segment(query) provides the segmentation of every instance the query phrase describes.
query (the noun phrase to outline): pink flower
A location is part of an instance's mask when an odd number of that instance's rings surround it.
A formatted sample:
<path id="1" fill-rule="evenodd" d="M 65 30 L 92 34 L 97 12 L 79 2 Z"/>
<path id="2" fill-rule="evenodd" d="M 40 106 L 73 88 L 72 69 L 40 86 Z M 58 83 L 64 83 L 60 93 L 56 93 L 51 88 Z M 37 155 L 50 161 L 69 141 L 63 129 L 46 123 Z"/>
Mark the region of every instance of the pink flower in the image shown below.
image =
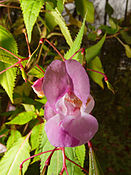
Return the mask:
<path id="1" fill-rule="evenodd" d="M 47 69 L 41 85 L 41 79 L 37 80 L 37 82 L 32 86 L 36 93 L 37 91 L 36 87 L 40 86 L 39 89 L 42 89 L 44 94 L 47 98 L 47 102 L 45 106 L 45 117 L 46 121 L 45 130 L 49 139 L 50 143 L 56 147 L 73 147 L 78 146 L 84 144 L 90 140 L 94 136 L 98 129 L 98 125 L 97 120 L 93 116 L 89 114 L 94 106 L 94 101 L 90 93 L 90 87 L 88 75 L 80 63 L 74 60 L 66 60 L 65 62 L 56 60 L 49 65 Z"/>

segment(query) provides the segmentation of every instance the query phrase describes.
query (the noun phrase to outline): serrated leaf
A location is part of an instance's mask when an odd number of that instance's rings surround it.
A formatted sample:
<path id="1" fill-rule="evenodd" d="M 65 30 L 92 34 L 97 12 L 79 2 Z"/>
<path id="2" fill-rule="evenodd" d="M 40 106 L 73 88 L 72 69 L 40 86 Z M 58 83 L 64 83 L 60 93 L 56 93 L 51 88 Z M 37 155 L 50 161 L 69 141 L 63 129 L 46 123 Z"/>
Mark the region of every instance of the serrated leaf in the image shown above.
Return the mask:
<path id="1" fill-rule="evenodd" d="M 30 150 L 30 146 L 28 142 L 28 135 L 27 137 L 23 137 L 18 139 L 18 141 L 14 143 L 12 147 L 7 151 L 3 157 L 0 162 L 0 174 L 3 175 L 18 175 L 19 173 L 19 169 L 20 169 L 19 167 L 23 160 L 24 160 L 30 156 L 29 153 Z M 25 162 L 23 166 L 23 173 L 25 173 L 25 171 L 26 171 L 29 164 L 29 160 Z"/>
<path id="2" fill-rule="evenodd" d="M 33 150 L 39 147 L 41 134 L 42 132 L 42 125 L 40 124 L 38 125 L 37 125 L 32 129 L 31 138 L 31 142 L 32 150 Z"/>
<path id="3" fill-rule="evenodd" d="M 0 61 L 6 63 L 11 64 L 9 65 L 14 64 L 19 61 L 18 60 L 18 59 L 14 57 L 5 51 L 4 51 L 0 49 Z"/>
<path id="4" fill-rule="evenodd" d="M 0 75 L 0 83 L 7 93 L 10 98 L 10 99 L 13 104 L 13 92 L 15 84 L 16 72 L 16 68 L 14 68 L 7 70 L 7 71 Z M 0 46 L 12 52 L 17 54 L 18 50 L 17 49 L 17 44 L 11 33 L 6 30 L 5 28 L 0 25 Z M 4 70 L 5 69 L 11 65 L 9 64 L 7 64 L 3 62 L 0 62 L 0 71 Z M 9 60 L 13 59 L 8 57 L 9 54 L 5 55 L 5 58 L 0 54 L 0 57 L 3 60 L 7 60 L 5 61 Z M 0 50 L 0 53 L 2 53 L 2 55 L 4 51 L 2 50 Z"/>
<path id="5" fill-rule="evenodd" d="M 9 150 L 16 141 L 21 137 L 21 133 L 17 130 L 11 130 L 11 134 L 8 139 L 7 142 L 7 149 Z"/>
<path id="6" fill-rule="evenodd" d="M 18 53 L 17 44 L 12 34 L 6 29 L 2 26 L 0 24 L 0 47 L 2 47 L 10 51 L 10 52 L 14 52 L 12 53 L 16 54 Z M 18 59 L 12 56 L 12 55 L 5 51 L 0 48 L 0 61 L 7 63 L 13 64 L 17 62 L 18 60 Z"/>
<path id="7" fill-rule="evenodd" d="M 83 167 L 85 158 L 85 153 L 86 149 L 85 151 L 85 145 L 80 145 L 82 146 L 78 146 L 75 148 L 75 152 L 79 162 L 82 167 Z"/>
<path id="8" fill-rule="evenodd" d="M 84 32 L 85 23 L 86 15 L 85 17 L 82 24 L 81 28 L 76 38 L 68 52 L 63 56 L 67 59 L 68 59 L 78 50 L 80 49 L 81 44 Z M 77 54 L 72 58 L 79 61 L 79 57 L 78 59 L 79 54 Z"/>
<path id="9" fill-rule="evenodd" d="M 99 163 L 93 150 L 92 147 L 89 147 L 89 175 L 104 175 Z"/>
<path id="10" fill-rule="evenodd" d="M 97 55 L 93 60 L 89 62 L 88 67 L 89 68 L 95 71 L 97 71 L 103 73 L 104 73 L 101 61 L 99 57 Z M 88 71 L 88 73 L 93 80 L 95 82 L 100 86 L 103 88 L 104 88 L 104 85 L 102 79 L 103 81 L 104 76 L 101 74 L 96 72 L 90 71 Z"/>
<path id="11" fill-rule="evenodd" d="M 81 14 L 82 17 L 84 17 L 87 11 L 86 21 L 92 23 L 94 22 L 94 8 L 93 3 L 88 0 L 75 0 L 76 8 L 77 12 L 80 14 Z"/>
<path id="12" fill-rule="evenodd" d="M 55 151 L 51 159 L 50 166 L 49 165 L 47 174 L 49 175 L 56 174 L 56 175 L 60 173 L 61 170 L 63 165 L 63 160 L 62 153 L 59 149 L 58 151 Z M 52 150 L 54 149 L 54 145 L 53 147 L 49 142 L 44 129 L 43 130 L 41 146 L 41 152 L 43 152 L 48 150 Z M 67 169 L 69 174 L 72 175 L 81 175 L 81 169 L 77 167 L 69 161 L 67 161 Z M 79 162 L 76 160 L 75 153 L 75 148 L 67 148 L 69 147 L 65 148 L 65 150 L 66 156 L 77 163 Z M 45 154 L 44 154 L 40 156 L 41 158 L 41 167 L 40 170 L 41 168 L 41 172 L 45 164 L 45 162 L 50 154 L 51 153 L 47 153 Z M 66 175 L 65 171 L 63 174 Z"/>
<path id="13" fill-rule="evenodd" d="M 24 18 L 24 20 L 26 27 L 28 35 L 29 43 L 31 40 L 31 33 L 34 25 L 36 21 L 39 14 L 41 8 L 44 2 L 44 0 L 22 0 L 20 1 L 23 14 Z"/>
<path id="14" fill-rule="evenodd" d="M 6 122 L 6 124 L 14 124 L 23 125 L 27 123 L 31 120 L 37 117 L 38 116 L 34 113 L 36 112 L 30 111 L 26 112 L 23 112 L 17 115 L 14 119 L 9 122 Z"/>
<path id="15" fill-rule="evenodd" d="M 66 24 L 64 19 L 56 7 L 54 10 L 48 2 L 46 5 L 46 6 L 48 10 L 51 10 L 49 14 L 48 15 L 52 17 L 51 20 L 52 22 L 54 20 L 55 21 L 57 25 L 59 25 L 60 28 L 62 33 L 64 36 L 68 45 L 71 47 L 73 42 L 69 31 Z"/>
<path id="16" fill-rule="evenodd" d="M 2 26 L 0 24 L 0 46 L 15 53 L 18 53 L 17 44 L 12 34 Z"/>
<path id="17" fill-rule="evenodd" d="M 105 34 L 100 41 L 96 44 L 86 49 L 86 58 L 87 64 L 97 56 L 100 51 L 100 50 L 102 47 L 104 43 L 106 36 L 106 34 Z"/>
<path id="18" fill-rule="evenodd" d="M 13 92 L 15 84 L 16 74 L 17 69 L 16 68 L 12 68 L 7 70 L 3 73 L 1 74 L 0 75 L 0 83 L 3 88 L 4 88 L 8 95 L 12 103 L 13 103 Z M 11 65 L 1 62 L 0 63 L 0 71 L 1 71 L 9 67 Z"/>

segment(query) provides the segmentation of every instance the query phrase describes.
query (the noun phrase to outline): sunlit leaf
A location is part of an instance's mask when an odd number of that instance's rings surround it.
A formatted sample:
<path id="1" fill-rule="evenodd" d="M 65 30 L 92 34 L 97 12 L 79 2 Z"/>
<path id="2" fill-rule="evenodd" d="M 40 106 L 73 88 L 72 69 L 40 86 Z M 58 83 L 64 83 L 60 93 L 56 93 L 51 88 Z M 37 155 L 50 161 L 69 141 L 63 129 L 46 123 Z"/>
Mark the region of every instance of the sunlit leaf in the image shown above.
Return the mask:
<path id="1" fill-rule="evenodd" d="M 60 28 L 62 33 L 64 36 L 68 45 L 71 47 L 73 42 L 69 31 L 64 19 L 61 14 L 56 7 L 54 10 L 48 2 L 46 5 L 46 6 L 48 10 L 51 10 L 49 14 L 48 15 L 50 16 L 50 20 L 53 21 L 55 21 L 56 24 L 59 25 Z"/>
<path id="2" fill-rule="evenodd" d="M 82 146 L 78 146 L 75 148 L 75 152 L 79 162 L 82 167 L 84 165 L 85 155 L 86 150 L 85 149 L 85 145 L 80 145 Z"/>
<path id="3" fill-rule="evenodd" d="M 13 92 L 15 84 L 16 74 L 17 69 L 16 68 L 12 68 L 5 71 L 5 72 L 0 75 L 0 83 L 7 93 L 12 103 L 13 103 Z M 0 71 L 1 71 L 9 67 L 11 65 L 1 62 L 0 63 Z"/>
<path id="4" fill-rule="evenodd" d="M 14 68 L 7 70 L 7 71 L 0 75 L 0 83 L 7 93 L 10 98 L 10 99 L 13 103 L 13 92 L 15 84 L 16 74 L 16 68 Z M 5 27 L 0 26 L 0 46 L 4 48 L 17 54 L 18 50 L 17 49 L 17 44 L 11 33 L 4 28 Z M 8 57 L 9 54 L 6 55 L 6 53 L 2 50 L 0 48 L 0 60 L 4 60 L 5 59 L 8 63 L 8 61 L 11 62 L 9 61 L 13 58 L 11 57 Z M 10 64 L 7 64 L 3 62 L 0 62 L 0 71 L 4 70 L 10 66 Z M 16 60 L 14 57 L 13 59 L 15 59 L 14 61 Z M 4 52 L 5 55 L 3 55 Z"/>
<path id="5" fill-rule="evenodd" d="M 44 0 L 22 0 L 20 1 L 21 5 L 24 18 L 24 20 L 26 27 L 28 35 L 29 43 L 31 40 L 31 33 L 34 25 L 36 21 L 39 14 L 41 8 L 44 2 Z"/>
<path id="6" fill-rule="evenodd" d="M 11 148 L 7 151 L 2 159 L 1 158 L 0 165 L 0 174 L 3 175 L 18 175 L 19 173 L 19 167 L 23 160 L 24 160 L 30 156 L 29 154 L 30 148 L 30 146 L 28 142 L 28 135 L 27 137 L 23 137 L 18 139 L 18 141 L 13 144 Z M 28 161 L 24 163 L 23 168 L 23 174 L 26 171 L 29 164 L 29 159 Z"/>
<path id="7" fill-rule="evenodd" d="M 63 0 L 57 0 L 57 7 L 60 13 L 62 13 L 62 12 L 64 9 L 64 4 Z"/>
<path id="8" fill-rule="evenodd" d="M 100 41 L 96 44 L 86 49 L 86 60 L 88 64 L 91 60 L 92 60 L 99 54 L 100 50 L 102 47 L 104 43 L 106 36 L 106 34 L 105 34 Z"/>
<path id="9" fill-rule="evenodd" d="M 15 129 L 11 130 L 11 134 L 8 139 L 7 142 L 7 149 L 9 150 L 16 141 L 21 137 L 21 133 L 17 130 L 13 130 Z"/>
<path id="10" fill-rule="evenodd" d="M 69 50 L 64 56 L 66 59 L 69 59 L 74 53 L 80 49 L 81 44 L 84 32 L 85 23 L 86 15 L 83 21 L 83 23 L 80 30 L 75 39 L 70 49 Z M 79 58 L 79 54 L 77 54 L 72 58 L 79 61 L 80 59 Z"/>
<path id="11" fill-rule="evenodd" d="M 34 113 L 35 109 L 34 105 L 28 104 L 21 104 L 24 106 L 25 110 L 25 111 L 29 112 L 27 111 L 33 111 Z"/>
<path id="12" fill-rule="evenodd" d="M 42 132 L 42 124 L 38 124 L 40 125 L 36 125 L 32 130 L 31 137 L 31 142 L 32 150 L 33 150 L 39 147 L 41 134 Z"/>
<path id="13" fill-rule="evenodd" d="M 93 150 L 92 147 L 89 147 L 89 175 L 104 175 L 99 163 Z"/>
<path id="14" fill-rule="evenodd" d="M 97 55 L 93 60 L 89 62 L 88 67 L 89 68 L 95 71 L 100 71 L 98 72 L 104 73 L 101 61 L 99 57 Z M 101 86 L 103 88 L 104 88 L 103 81 L 102 81 L 104 77 L 104 76 L 99 73 L 91 71 L 88 71 L 88 73 L 95 83 L 96 81 L 97 85 L 98 83 L 100 87 Z"/>
<path id="15" fill-rule="evenodd" d="M 6 29 L 2 26 L 0 24 L 0 46 L 6 49 L 15 53 L 18 53 L 17 44 L 12 34 Z"/>
<path id="16" fill-rule="evenodd" d="M 23 112 L 18 114 L 14 119 L 9 122 L 5 123 L 8 124 L 15 124 L 22 125 L 27 123 L 31 120 L 37 117 L 38 116 L 34 113 L 36 112 L 30 111 L 26 112 Z"/>
<path id="17" fill-rule="evenodd" d="M 48 168 L 48 175 L 55 174 L 59 174 L 61 170 L 63 165 L 63 160 L 62 153 L 59 149 L 58 151 L 55 151 L 51 159 L 50 166 Z M 46 135 L 45 130 L 43 130 L 41 146 L 41 152 L 49 150 L 53 150 L 55 147 L 50 144 Z M 72 175 L 80 175 L 82 174 L 81 169 L 75 166 L 74 164 L 67 160 L 67 169 L 69 174 Z M 75 148 L 65 148 L 66 156 L 77 163 L 79 162 L 76 159 L 75 152 Z M 47 153 L 45 154 L 44 154 L 40 156 L 41 158 L 41 173 L 44 167 L 45 163 L 45 162 L 50 154 L 51 153 Z M 64 175 L 66 174 L 64 171 Z"/>

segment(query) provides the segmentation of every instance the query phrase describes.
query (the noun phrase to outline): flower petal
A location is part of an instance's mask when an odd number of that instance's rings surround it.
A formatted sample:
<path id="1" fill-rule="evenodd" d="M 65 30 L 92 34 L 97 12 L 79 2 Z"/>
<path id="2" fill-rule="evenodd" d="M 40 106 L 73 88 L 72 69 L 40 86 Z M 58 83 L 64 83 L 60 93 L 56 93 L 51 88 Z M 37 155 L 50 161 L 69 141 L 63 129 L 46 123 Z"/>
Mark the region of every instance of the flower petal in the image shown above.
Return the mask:
<path id="1" fill-rule="evenodd" d="M 66 60 L 65 62 L 67 71 L 71 79 L 72 79 L 74 91 L 75 95 L 85 104 L 83 105 L 86 105 L 87 99 L 89 95 L 90 91 L 90 87 L 89 80 L 88 76 L 85 70 L 80 63 L 75 60 Z"/>
<path id="2" fill-rule="evenodd" d="M 68 89 L 72 88 L 72 82 L 70 78 L 67 73 L 65 66 L 65 62 L 59 61 L 60 60 L 56 60 L 52 62 L 48 67 L 45 74 L 43 84 L 43 89 L 44 93 L 47 98 L 47 100 L 49 103 L 51 107 L 55 108 L 54 106 L 57 100 L 65 94 L 68 90 Z"/>
<path id="3" fill-rule="evenodd" d="M 44 77 L 41 78 L 35 81 L 33 85 L 32 86 L 32 87 L 34 91 L 38 96 L 39 97 L 43 97 L 44 96 L 43 87 L 43 81 Z"/>
<path id="4" fill-rule="evenodd" d="M 45 130 L 48 138 L 51 144 L 56 147 L 73 147 L 78 146 L 80 141 L 77 139 L 73 137 L 62 127 L 61 126 L 63 121 L 62 121 L 64 118 L 64 116 L 57 114 L 56 116 L 47 121 L 47 123 L 45 125 Z"/>
<path id="5" fill-rule="evenodd" d="M 56 114 L 53 109 L 52 106 L 51 108 L 48 102 L 45 104 L 44 111 L 44 117 L 47 121 L 48 120 L 56 115 Z"/>
<path id="6" fill-rule="evenodd" d="M 83 116 L 77 117 L 75 120 L 73 116 L 67 116 L 63 122 L 62 125 L 65 130 L 73 137 L 79 140 L 80 141 L 79 145 L 87 143 L 88 141 L 92 139 L 93 135 L 94 136 L 98 129 L 98 123 L 96 119 L 94 118 L 96 117 L 94 117 L 89 114 L 84 113 Z"/>
<path id="7" fill-rule="evenodd" d="M 81 109 L 81 113 L 85 112 L 86 113 L 90 113 L 94 107 L 95 103 L 95 102 L 92 96 L 90 94 L 87 100 L 86 107 L 82 105 Z"/>

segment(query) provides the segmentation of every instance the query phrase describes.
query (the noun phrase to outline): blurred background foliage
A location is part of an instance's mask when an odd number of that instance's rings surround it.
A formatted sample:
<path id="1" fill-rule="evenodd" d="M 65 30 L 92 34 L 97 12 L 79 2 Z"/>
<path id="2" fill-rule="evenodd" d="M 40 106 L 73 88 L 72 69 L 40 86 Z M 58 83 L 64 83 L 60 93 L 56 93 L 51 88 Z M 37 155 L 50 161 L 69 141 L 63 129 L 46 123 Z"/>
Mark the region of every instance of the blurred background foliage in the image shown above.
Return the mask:
<path id="1" fill-rule="evenodd" d="M 87 11 L 86 21 L 85 25 L 84 34 L 81 47 L 87 48 L 99 42 L 105 32 L 107 34 L 105 41 L 100 53 L 98 54 L 101 61 L 99 66 L 103 65 L 100 71 L 104 71 L 113 87 L 115 92 L 114 94 L 107 88 L 102 76 L 99 81 L 100 74 L 95 75 L 96 81 L 94 82 L 89 71 L 91 86 L 91 91 L 96 103 L 93 114 L 97 119 L 99 123 L 99 129 L 92 141 L 94 150 L 96 154 L 104 173 L 108 175 L 118 174 L 121 175 L 130 175 L 130 169 L 130 135 L 131 97 L 131 47 L 130 49 L 131 41 L 131 12 L 129 7 L 131 3 L 128 0 L 124 1 L 125 7 L 123 16 L 119 19 L 112 15 L 116 12 L 109 0 L 105 0 L 105 3 L 103 16 L 99 19 L 100 23 L 98 23 L 98 14 L 95 14 L 98 10 L 96 6 L 94 7 L 95 2 L 93 2 L 86 0 L 72 0 L 58 1 L 54 0 L 46 1 L 50 4 L 45 4 L 42 6 L 36 7 L 41 9 L 39 15 L 36 14 L 36 22 L 34 18 L 30 22 L 35 23 L 30 25 L 28 20 L 27 23 L 22 16 L 26 14 L 25 1 L 11 0 L 6 0 L 4 1 L 0 1 L 0 25 L 9 30 L 13 35 L 18 45 L 19 55 L 24 57 L 28 57 L 28 50 L 24 32 L 26 27 L 30 42 L 31 54 L 37 47 L 41 36 L 42 37 L 47 37 L 63 55 L 69 48 L 67 41 L 61 32 L 63 30 L 61 25 L 58 26 L 58 22 L 53 19 L 56 18 L 52 15 L 58 15 L 53 10 L 57 7 L 58 11 L 64 18 L 73 39 L 74 40 L 82 24 L 83 19 Z M 13 98 L 14 98 L 14 103 L 13 106 L 8 96 L 2 87 L 0 87 L 0 121 L 1 127 L 0 136 L 0 143 L 7 146 L 7 141 L 11 133 L 11 131 L 16 130 L 20 131 L 22 135 L 26 135 L 33 126 L 42 120 L 43 112 L 42 108 L 45 101 L 43 100 L 36 101 L 36 96 L 33 92 L 29 83 L 25 83 L 21 76 L 20 70 L 17 70 L 17 75 Z M 27 104 L 34 105 L 37 110 L 38 115 L 32 119 L 34 120 L 24 125 L 5 125 L 5 122 L 8 122 L 24 110 L 29 111 L 32 106 L 27 106 Z M 55 59 L 60 59 L 59 55 L 46 43 L 43 47 L 44 49 L 39 64 L 44 67 L 44 71 L 51 61 Z M 39 161 L 30 166 L 25 175 L 31 174 L 33 175 L 35 168 L 35 175 L 39 173 Z M 34 72 L 27 75 L 31 82 L 37 78 L 42 77 L 42 73 Z M 89 64 L 89 68 L 97 69 L 98 61 L 94 64 Z M 86 156 L 85 167 L 88 168 L 88 159 Z M 1 158 L 4 153 L 0 153 Z M 45 1 L 41 1 L 42 5 Z M 119 0 L 117 3 L 119 8 Z M 98 84 L 94 83 L 98 80 Z M 101 23 L 101 18 L 102 18 L 103 23 Z M 102 32 L 100 35 L 98 31 Z"/>

